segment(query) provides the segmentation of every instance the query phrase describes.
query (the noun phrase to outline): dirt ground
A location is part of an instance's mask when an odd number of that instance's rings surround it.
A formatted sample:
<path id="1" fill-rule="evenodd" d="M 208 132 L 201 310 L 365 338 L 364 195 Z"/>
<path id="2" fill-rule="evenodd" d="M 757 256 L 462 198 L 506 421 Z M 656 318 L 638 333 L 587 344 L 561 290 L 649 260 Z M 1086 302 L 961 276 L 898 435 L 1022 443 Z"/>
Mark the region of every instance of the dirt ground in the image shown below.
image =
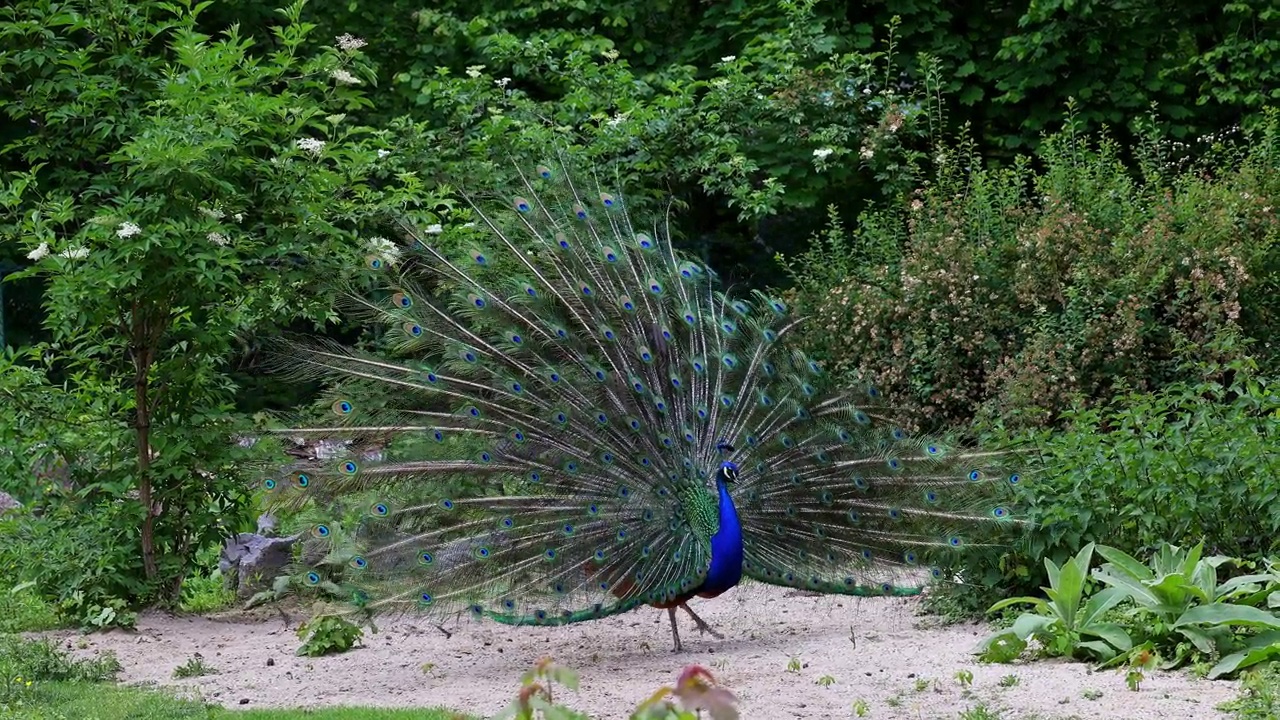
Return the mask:
<path id="1" fill-rule="evenodd" d="M 111 649 L 122 661 L 124 682 L 178 686 L 206 700 L 233 708 L 352 705 L 395 707 L 441 705 L 485 716 L 502 711 L 515 695 L 522 674 L 545 654 L 581 672 L 581 690 L 558 695 L 572 706 L 600 718 L 622 718 L 660 685 L 672 683 L 684 664 L 702 663 L 739 697 L 744 718 L 849 718 L 856 702 L 864 702 L 870 718 L 952 719 L 981 703 L 1004 720 L 1225 718 L 1215 707 L 1238 694 L 1236 682 L 1196 680 L 1183 673 L 1153 673 L 1136 693 L 1127 689 L 1122 671 L 1091 672 L 1085 664 L 1044 661 L 1011 665 L 982 665 L 970 653 L 989 628 L 977 625 L 937 626 L 931 618 L 917 616 L 917 599 L 858 599 L 802 596 L 791 590 L 744 587 L 692 607 L 726 638 L 701 637 L 681 613 L 685 653 L 673 654 L 666 612 L 647 608 L 618 617 L 561 628 L 524 628 L 466 621 L 445 624 L 451 638 L 426 621 L 409 618 L 386 621 L 360 647 L 346 654 L 313 659 L 295 656 L 297 623 L 305 618 L 181 617 L 152 613 L 141 618 L 135 631 L 115 631 L 83 638 L 67 632 L 59 636 L 80 655 Z M 198 652 L 217 673 L 188 680 L 173 680 L 173 670 Z M 955 676 L 963 669 L 973 674 L 972 687 L 964 688 Z"/>

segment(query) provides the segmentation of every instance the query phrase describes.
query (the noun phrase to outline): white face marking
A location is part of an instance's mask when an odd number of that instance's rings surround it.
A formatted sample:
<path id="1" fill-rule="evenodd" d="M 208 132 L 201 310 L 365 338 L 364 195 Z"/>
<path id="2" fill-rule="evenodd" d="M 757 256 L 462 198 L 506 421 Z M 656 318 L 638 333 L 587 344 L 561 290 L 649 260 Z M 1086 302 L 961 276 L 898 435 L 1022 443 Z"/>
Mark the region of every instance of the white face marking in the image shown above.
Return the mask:
<path id="1" fill-rule="evenodd" d="M 737 479 L 737 470 L 732 467 L 725 467 L 724 472 L 727 479 L 732 481 Z"/>

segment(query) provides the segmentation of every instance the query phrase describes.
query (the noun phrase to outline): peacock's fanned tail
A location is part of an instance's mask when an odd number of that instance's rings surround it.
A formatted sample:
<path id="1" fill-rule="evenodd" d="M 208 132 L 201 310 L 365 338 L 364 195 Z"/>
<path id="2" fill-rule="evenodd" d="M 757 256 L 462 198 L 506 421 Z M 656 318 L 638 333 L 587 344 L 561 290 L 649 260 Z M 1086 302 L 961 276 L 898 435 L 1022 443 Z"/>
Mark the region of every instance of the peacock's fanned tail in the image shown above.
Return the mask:
<path id="1" fill-rule="evenodd" d="M 288 429 L 295 436 L 390 441 L 388 457 L 373 463 L 350 457 L 265 482 L 275 503 L 313 507 L 320 517 L 310 532 L 330 550 L 326 561 L 302 570 L 308 583 L 336 588 L 367 612 L 407 609 L 488 617 L 506 623 L 558 624 L 600 617 L 685 595 L 705 578 L 718 521 L 711 477 L 723 459 L 742 468 L 732 492 L 743 525 L 746 575 L 764 582 L 831 593 L 896 594 L 919 588 L 931 564 L 984 539 L 1010 515 L 998 498 L 1019 477 L 1002 469 L 1006 455 L 956 450 L 902 433 L 869 390 L 854 398 L 828 391 L 820 366 L 788 342 L 797 321 L 782 302 L 759 292 L 735 299 L 719 291 L 713 272 L 678 254 L 656 228 L 635 228 L 620 197 L 543 166 L 501 207 L 477 211 L 488 240 L 461 253 L 440 250 L 406 227 L 415 249 L 398 272 L 377 256 L 368 260 L 392 285 L 384 302 L 355 301 L 386 326 L 395 357 L 374 356 L 325 341 L 296 342 L 282 360 L 294 377 L 335 382 L 331 424 Z"/>

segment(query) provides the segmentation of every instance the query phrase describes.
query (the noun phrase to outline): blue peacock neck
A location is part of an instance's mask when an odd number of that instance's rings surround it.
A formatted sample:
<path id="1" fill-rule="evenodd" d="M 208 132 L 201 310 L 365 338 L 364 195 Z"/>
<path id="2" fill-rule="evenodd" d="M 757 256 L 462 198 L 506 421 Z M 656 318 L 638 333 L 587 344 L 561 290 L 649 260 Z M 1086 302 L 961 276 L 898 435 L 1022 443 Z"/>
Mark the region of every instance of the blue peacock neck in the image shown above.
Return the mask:
<path id="1" fill-rule="evenodd" d="M 743 558 L 742 527 L 727 484 L 736 476 L 737 468 L 731 463 L 725 463 L 716 474 L 718 501 L 719 530 L 711 537 L 711 561 L 707 576 L 698 593 L 701 597 L 714 597 L 736 586 L 741 581 Z"/>

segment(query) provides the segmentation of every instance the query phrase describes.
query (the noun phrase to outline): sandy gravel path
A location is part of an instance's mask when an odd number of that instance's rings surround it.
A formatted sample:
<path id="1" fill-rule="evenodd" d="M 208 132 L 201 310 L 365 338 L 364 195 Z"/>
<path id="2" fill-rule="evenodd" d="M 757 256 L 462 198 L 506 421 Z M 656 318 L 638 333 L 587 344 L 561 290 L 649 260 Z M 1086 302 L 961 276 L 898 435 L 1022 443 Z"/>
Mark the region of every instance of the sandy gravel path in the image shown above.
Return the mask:
<path id="1" fill-rule="evenodd" d="M 387 622 L 358 649 L 343 655 L 312 659 L 295 656 L 297 619 L 256 620 L 145 615 L 134 632 L 114 631 L 83 639 L 66 632 L 61 637 L 79 654 L 111 649 L 124 664 L 124 682 L 181 686 L 211 702 L 233 707 L 372 705 L 391 707 L 443 705 L 486 716 L 502 710 L 514 696 L 522 673 L 544 654 L 581 672 L 581 691 L 563 695 L 572 706 L 601 718 L 620 718 L 657 687 L 672 682 L 685 663 L 702 663 L 739 696 L 744 718 L 849 718 L 855 701 L 865 702 L 871 718 L 955 719 L 964 710 L 982 704 L 1005 720 L 1219 718 L 1216 706 L 1239 692 L 1235 682 L 1196 680 L 1183 673 L 1155 673 L 1135 693 L 1126 688 L 1122 672 L 1091 673 L 1087 665 L 1057 662 L 994 666 L 977 663 L 969 652 L 988 629 L 977 625 L 941 627 L 917 614 L 918 600 L 806 597 L 783 589 L 743 588 L 693 607 L 727 638 L 700 637 L 686 618 L 681 627 L 686 651 L 674 656 L 665 612 L 646 608 L 624 616 L 562 628 L 517 628 L 465 621 L 447 625 L 451 638 L 423 620 L 400 619 Z M 173 680 L 172 671 L 198 652 L 218 673 L 185 681 Z M 960 669 L 973 673 L 972 687 L 965 689 L 955 678 Z M 788 670 L 792 657 L 799 659 L 799 671 Z"/>

